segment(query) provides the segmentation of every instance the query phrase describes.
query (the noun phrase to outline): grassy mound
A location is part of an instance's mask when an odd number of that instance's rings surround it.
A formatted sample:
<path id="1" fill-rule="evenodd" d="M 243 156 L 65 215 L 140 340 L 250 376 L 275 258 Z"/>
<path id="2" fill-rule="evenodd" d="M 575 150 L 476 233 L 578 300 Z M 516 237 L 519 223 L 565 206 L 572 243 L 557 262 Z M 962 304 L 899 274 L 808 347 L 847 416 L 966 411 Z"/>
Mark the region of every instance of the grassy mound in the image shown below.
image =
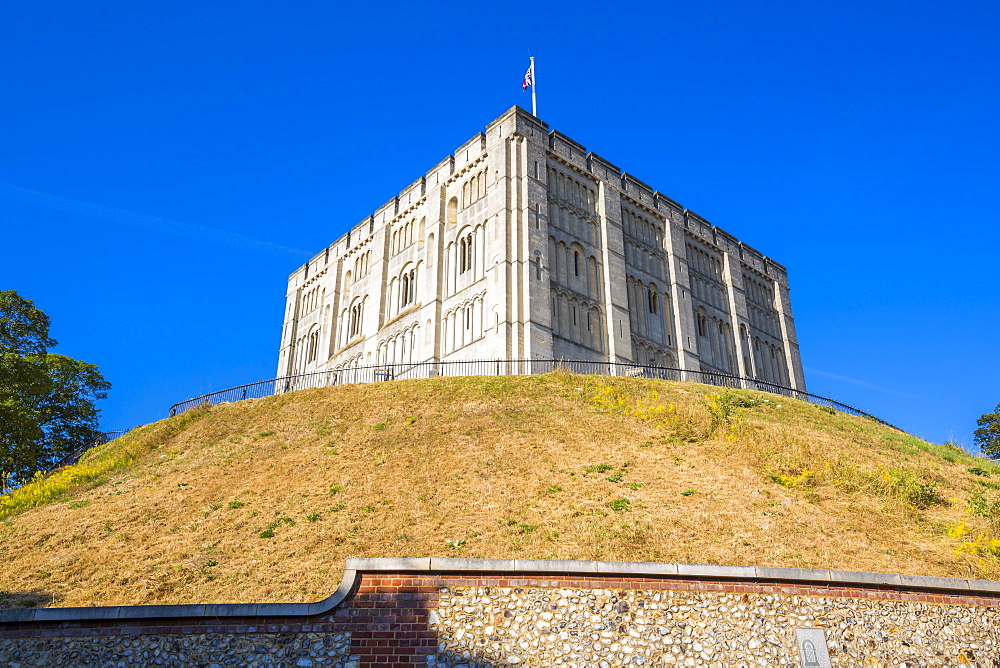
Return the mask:
<path id="1" fill-rule="evenodd" d="M 0 606 L 303 601 L 326 596 L 335 588 L 347 557 L 414 556 L 565 558 L 789 566 L 993 578 L 1000 572 L 1000 466 L 950 447 L 934 445 L 869 421 L 774 395 L 684 383 L 557 374 L 543 376 L 446 378 L 315 389 L 201 409 L 143 427 L 90 453 L 76 466 L 42 477 L 0 500 Z"/>

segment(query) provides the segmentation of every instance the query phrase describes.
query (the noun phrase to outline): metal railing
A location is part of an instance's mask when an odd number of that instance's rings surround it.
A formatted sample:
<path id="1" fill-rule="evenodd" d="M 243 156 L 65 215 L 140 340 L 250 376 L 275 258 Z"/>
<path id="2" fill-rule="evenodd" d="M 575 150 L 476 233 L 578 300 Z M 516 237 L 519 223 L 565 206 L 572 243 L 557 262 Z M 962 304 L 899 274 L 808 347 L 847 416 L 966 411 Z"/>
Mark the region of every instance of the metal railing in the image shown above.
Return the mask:
<path id="1" fill-rule="evenodd" d="M 54 462 L 45 471 L 50 471 L 77 463 L 84 453 L 92 448 L 106 443 L 116 439 L 131 430 L 114 430 L 116 431 L 101 432 L 96 436 Z"/>
<path id="2" fill-rule="evenodd" d="M 848 414 L 866 418 L 898 430 L 903 431 L 884 420 L 839 401 L 765 381 L 715 372 L 690 370 L 617 362 L 598 362 L 574 360 L 472 360 L 468 361 L 445 361 L 408 364 L 384 364 L 314 372 L 276 378 L 238 386 L 199 396 L 175 404 L 168 409 L 171 418 L 195 407 L 264 397 L 297 390 L 347 384 L 368 383 L 392 380 L 421 379 L 445 376 L 498 376 L 542 374 L 560 370 L 589 375 L 626 376 L 665 380 L 701 383 L 721 387 L 756 390 L 803 400 Z"/>

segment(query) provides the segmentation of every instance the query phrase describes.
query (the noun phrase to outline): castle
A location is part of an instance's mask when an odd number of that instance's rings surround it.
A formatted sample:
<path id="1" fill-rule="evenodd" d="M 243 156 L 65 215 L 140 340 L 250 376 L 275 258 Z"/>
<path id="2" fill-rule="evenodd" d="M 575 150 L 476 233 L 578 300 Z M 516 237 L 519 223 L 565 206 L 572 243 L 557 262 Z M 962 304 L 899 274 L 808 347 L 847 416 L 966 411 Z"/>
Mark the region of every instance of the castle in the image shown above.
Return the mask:
<path id="1" fill-rule="evenodd" d="M 456 360 L 557 359 L 622 362 L 747 376 L 804 391 L 805 385 L 790 303 L 786 269 L 557 131 L 515 106 L 289 276 L 278 369 L 278 376 L 362 366 Z"/>

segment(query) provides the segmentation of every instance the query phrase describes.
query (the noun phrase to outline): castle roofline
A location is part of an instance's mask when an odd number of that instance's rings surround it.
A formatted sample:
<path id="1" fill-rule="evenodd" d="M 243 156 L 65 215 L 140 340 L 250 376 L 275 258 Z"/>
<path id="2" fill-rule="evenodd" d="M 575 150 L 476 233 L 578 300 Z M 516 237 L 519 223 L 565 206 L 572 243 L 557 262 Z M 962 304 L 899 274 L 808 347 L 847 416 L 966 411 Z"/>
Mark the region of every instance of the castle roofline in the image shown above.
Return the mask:
<path id="1" fill-rule="evenodd" d="M 515 105 L 487 124 L 485 128 L 487 132 L 495 125 L 516 116 L 534 124 L 538 126 L 546 132 L 550 131 L 547 123 L 534 116 L 528 111 L 519 106 Z"/>

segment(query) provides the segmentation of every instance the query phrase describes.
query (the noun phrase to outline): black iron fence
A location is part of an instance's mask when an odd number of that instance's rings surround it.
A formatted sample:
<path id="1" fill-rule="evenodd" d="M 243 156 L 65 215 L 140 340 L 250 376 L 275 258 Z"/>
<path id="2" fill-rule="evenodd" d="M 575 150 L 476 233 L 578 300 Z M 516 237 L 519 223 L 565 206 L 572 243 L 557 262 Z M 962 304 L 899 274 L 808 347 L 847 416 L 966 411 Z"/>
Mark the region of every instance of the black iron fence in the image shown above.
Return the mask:
<path id="1" fill-rule="evenodd" d="M 114 430 L 116 431 L 101 432 L 96 436 L 54 462 L 48 467 L 47 471 L 51 471 L 64 466 L 68 466 L 77 463 L 82 455 L 87 451 L 92 448 L 114 440 L 131 430 Z"/>
<path id="2" fill-rule="evenodd" d="M 169 413 L 171 417 L 195 407 L 269 396 L 297 390 L 347 384 L 366 383 L 405 379 L 420 379 L 447 376 L 498 376 L 543 374 L 558 370 L 590 375 L 625 376 L 700 383 L 722 387 L 757 390 L 807 401 L 852 415 L 867 418 L 895 429 L 899 428 L 870 414 L 832 399 L 761 380 L 746 378 L 715 372 L 689 370 L 616 362 L 597 362 L 573 360 L 473 360 L 363 366 L 287 376 L 243 385 L 195 397 L 171 406 Z"/>

